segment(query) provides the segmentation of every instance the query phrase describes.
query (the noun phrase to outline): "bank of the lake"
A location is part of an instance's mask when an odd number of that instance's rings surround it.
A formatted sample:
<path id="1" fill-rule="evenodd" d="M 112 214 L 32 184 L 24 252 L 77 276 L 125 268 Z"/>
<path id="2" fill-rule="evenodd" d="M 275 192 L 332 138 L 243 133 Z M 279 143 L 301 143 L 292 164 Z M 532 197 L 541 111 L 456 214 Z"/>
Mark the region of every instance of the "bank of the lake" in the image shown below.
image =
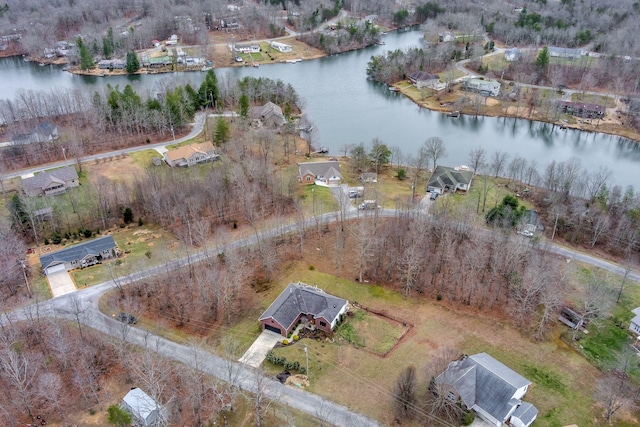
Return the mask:
<path id="1" fill-rule="evenodd" d="M 441 164 L 452 165 L 466 164 L 469 151 L 482 145 L 489 154 L 500 151 L 536 162 L 541 173 L 550 161 L 562 162 L 577 157 L 586 170 L 595 171 L 601 166 L 613 171 L 612 182 L 623 186 L 632 184 L 638 187 L 637 172 L 640 168 L 640 145 L 629 139 L 602 133 L 590 133 L 572 129 L 560 130 L 558 126 L 540 122 L 503 117 L 463 116 L 458 119 L 447 118 L 445 114 L 421 108 L 401 94 L 388 90 L 387 85 L 377 84 L 367 79 L 366 68 L 371 56 L 383 54 L 387 50 L 404 49 L 418 43 L 421 34 L 416 31 L 399 31 L 384 35 L 385 44 L 343 54 L 323 57 L 315 60 L 295 63 L 273 63 L 268 66 L 215 69 L 219 83 L 248 76 L 279 79 L 295 88 L 303 102 L 303 112 L 315 124 L 312 145 L 328 147 L 332 155 L 342 155 L 348 146 L 378 138 L 388 145 L 399 147 L 404 155 L 414 155 L 426 139 L 433 136 L 443 138 L 448 155 L 439 160 Z M 152 96 L 168 85 L 183 84 L 200 85 L 207 73 L 177 73 L 152 75 L 114 76 L 107 78 L 78 76 L 60 71 L 62 67 L 50 66 L 43 67 L 15 58 L 0 59 L 0 72 L 4 83 L 0 89 L 0 99 L 15 100 L 21 91 L 75 89 L 91 93 L 103 90 L 109 84 L 122 88 L 130 83 L 139 94 Z"/>

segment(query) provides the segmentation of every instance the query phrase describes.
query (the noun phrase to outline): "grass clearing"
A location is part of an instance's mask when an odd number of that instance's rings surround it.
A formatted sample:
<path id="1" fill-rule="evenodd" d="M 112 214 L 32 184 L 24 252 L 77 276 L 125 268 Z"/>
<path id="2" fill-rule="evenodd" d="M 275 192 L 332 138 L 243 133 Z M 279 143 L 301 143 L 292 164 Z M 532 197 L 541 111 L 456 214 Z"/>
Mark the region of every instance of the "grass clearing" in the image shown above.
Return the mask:
<path id="1" fill-rule="evenodd" d="M 584 93 L 576 92 L 571 95 L 571 101 L 578 102 L 590 103 L 592 104 L 603 105 L 607 108 L 611 108 L 615 107 L 615 100 L 609 96 L 588 94 Z"/>
<path id="2" fill-rule="evenodd" d="M 140 151 L 134 152 L 129 154 L 129 156 L 135 164 L 141 168 L 145 169 L 148 167 L 153 166 L 153 158 L 162 158 L 162 155 L 158 151 L 151 149 Z"/>
<path id="3" fill-rule="evenodd" d="M 337 202 L 333 196 L 330 188 L 314 185 L 307 185 L 302 187 L 300 198 L 302 209 L 309 215 L 318 215 L 329 212 L 333 212 L 339 210 L 339 207 Z"/>

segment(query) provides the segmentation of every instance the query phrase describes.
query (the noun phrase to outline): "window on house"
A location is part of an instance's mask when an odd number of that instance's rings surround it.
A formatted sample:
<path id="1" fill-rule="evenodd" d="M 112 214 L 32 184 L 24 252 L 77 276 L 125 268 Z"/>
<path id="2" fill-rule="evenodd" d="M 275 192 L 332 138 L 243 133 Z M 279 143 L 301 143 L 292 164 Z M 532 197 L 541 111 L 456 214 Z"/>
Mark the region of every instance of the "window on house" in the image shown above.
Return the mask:
<path id="1" fill-rule="evenodd" d="M 451 401 L 455 401 L 456 399 L 456 398 L 454 393 L 450 391 L 447 396 L 447 399 Z"/>
<path id="2" fill-rule="evenodd" d="M 306 179 L 307 182 L 310 182 L 311 181 L 311 177 L 309 176 L 307 176 Z"/>
<path id="3" fill-rule="evenodd" d="M 326 327 L 327 325 L 325 322 L 321 321 L 319 323 L 321 327 Z"/>

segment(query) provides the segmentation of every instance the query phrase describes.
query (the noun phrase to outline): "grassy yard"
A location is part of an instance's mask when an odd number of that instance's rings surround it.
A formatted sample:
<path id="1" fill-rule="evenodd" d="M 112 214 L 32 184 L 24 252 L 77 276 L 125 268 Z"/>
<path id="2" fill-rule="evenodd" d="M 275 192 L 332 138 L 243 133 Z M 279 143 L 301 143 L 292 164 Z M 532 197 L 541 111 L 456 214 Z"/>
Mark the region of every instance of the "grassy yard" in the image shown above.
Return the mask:
<path id="1" fill-rule="evenodd" d="M 147 150 L 139 151 L 132 153 L 130 153 L 129 156 L 134 163 L 139 167 L 143 169 L 153 166 L 152 158 L 162 158 L 162 155 L 159 154 L 158 151 L 151 149 Z"/>
<path id="2" fill-rule="evenodd" d="M 571 101 L 588 103 L 600 105 L 604 105 L 608 108 L 615 107 L 615 101 L 612 97 L 601 95 L 597 95 L 585 94 L 579 92 L 571 94 Z"/>
<path id="3" fill-rule="evenodd" d="M 178 256 L 182 257 L 186 255 L 173 235 L 153 225 L 145 225 L 141 227 L 131 226 L 122 229 L 118 228 L 111 229 L 112 234 L 120 250 L 125 251 L 124 256 L 115 260 L 108 260 L 104 263 L 83 269 L 73 270 L 71 274 L 78 287 L 94 285 L 118 277 L 174 259 Z"/>
<path id="4" fill-rule="evenodd" d="M 309 269 L 307 264 L 297 263 L 288 269 L 264 298 L 266 306 L 288 282 L 298 280 L 318 286 L 328 292 L 370 307 L 382 308 L 402 318 L 411 319 L 417 326 L 388 357 L 382 358 L 340 339 L 330 342 L 302 339 L 298 343 L 276 350 L 278 355 L 284 355 L 289 360 L 305 363 L 303 345 L 309 346 L 310 391 L 335 399 L 341 403 L 390 424 L 391 400 L 389 393 L 399 372 L 410 364 L 415 365 L 420 373 L 432 355 L 442 348 L 455 348 L 461 353 L 487 352 L 533 382 L 526 399 L 537 406 L 541 415 L 536 423 L 540 426 L 554 426 L 575 423 L 581 426 L 593 426 L 597 424 L 592 413 L 594 384 L 599 375 L 598 370 L 558 339 L 541 342 L 532 342 L 507 323 L 469 313 L 455 312 L 437 303 L 404 298 L 398 293 L 372 285 L 356 283 Z M 352 324 L 349 336 L 366 334 L 367 317 L 358 313 L 344 324 Z M 267 362 L 265 368 L 268 373 L 275 374 L 283 369 Z M 429 381 L 420 374 L 418 388 L 423 391 Z"/>
<path id="5" fill-rule="evenodd" d="M 328 212 L 339 210 L 339 206 L 338 203 L 332 194 L 330 188 L 314 185 L 307 185 L 305 186 L 301 186 L 300 203 L 303 210 L 309 216 L 322 214 Z"/>
<path id="6" fill-rule="evenodd" d="M 354 310 L 353 315 L 336 330 L 337 334 L 349 343 L 377 354 L 383 355 L 392 349 L 402 335 L 406 328 L 403 328 L 401 323 L 391 321 L 382 317 L 363 310 Z"/>

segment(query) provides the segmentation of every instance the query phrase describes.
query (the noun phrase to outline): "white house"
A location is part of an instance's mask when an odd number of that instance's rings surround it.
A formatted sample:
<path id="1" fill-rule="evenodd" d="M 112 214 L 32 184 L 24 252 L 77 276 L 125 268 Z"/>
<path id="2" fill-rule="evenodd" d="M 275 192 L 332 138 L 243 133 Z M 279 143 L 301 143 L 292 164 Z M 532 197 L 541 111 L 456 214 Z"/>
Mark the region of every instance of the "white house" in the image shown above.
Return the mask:
<path id="1" fill-rule="evenodd" d="M 636 334 L 640 336 L 640 307 L 638 307 L 634 309 L 633 308 L 632 312 L 634 316 L 630 323 L 629 330 Z"/>
<path id="2" fill-rule="evenodd" d="M 486 80 L 471 78 L 465 78 L 462 83 L 462 89 L 473 92 L 479 93 L 484 96 L 498 96 L 500 91 L 501 86 L 500 82 L 492 80 Z"/>
<path id="3" fill-rule="evenodd" d="M 342 177 L 340 170 L 340 164 L 336 161 L 321 161 L 319 162 L 309 162 L 299 163 L 299 182 L 305 184 L 313 184 L 326 187 L 335 187 L 341 185 Z"/>
<path id="4" fill-rule="evenodd" d="M 522 51 L 518 48 L 513 48 L 505 50 L 504 56 L 506 61 L 509 62 L 513 62 L 522 59 L 523 55 Z"/>
<path id="5" fill-rule="evenodd" d="M 122 407 L 132 415 L 141 426 L 152 426 L 159 422 L 167 419 L 167 413 L 166 408 L 139 388 L 132 388 L 124 397 L 122 403 Z"/>
<path id="6" fill-rule="evenodd" d="M 261 49 L 259 44 L 235 44 L 234 47 L 235 52 L 247 54 L 254 53 L 258 53 L 262 50 Z"/>
<path id="7" fill-rule="evenodd" d="M 271 42 L 271 47 L 281 52 L 282 53 L 287 53 L 292 51 L 292 47 L 289 45 L 282 43 L 274 41 Z"/>
<path id="8" fill-rule="evenodd" d="M 451 362 L 445 371 L 435 379 L 439 393 L 443 393 L 456 402 L 458 398 L 468 410 L 472 410 L 482 419 L 492 425 L 500 427 L 505 423 L 518 427 L 529 427 L 536 419 L 538 412 L 534 405 L 520 401 L 526 393 L 531 382 L 486 353 L 480 353 L 469 356 L 464 355 L 459 359 Z"/>

